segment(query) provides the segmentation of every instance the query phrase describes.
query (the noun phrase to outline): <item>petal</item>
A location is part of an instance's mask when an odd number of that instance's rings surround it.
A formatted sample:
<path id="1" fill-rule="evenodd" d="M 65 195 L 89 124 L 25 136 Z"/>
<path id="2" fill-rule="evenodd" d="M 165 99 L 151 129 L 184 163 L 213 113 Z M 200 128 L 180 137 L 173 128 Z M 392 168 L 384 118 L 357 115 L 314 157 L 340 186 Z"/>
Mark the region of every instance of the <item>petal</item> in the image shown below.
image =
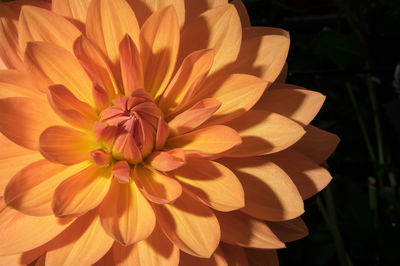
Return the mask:
<path id="1" fill-rule="evenodd" d="M 169 136 L 170 132 L 168 124 L 166 123 L 164 119 L 160 117 L 158 120 L 157 130 L 156 137 L 156 142 L 155 149 L 157 150 L 161 150 L 164 146 Z M 153 148 L 152 146 L 151 144 L 151 148 Z"/>
<path id="2" fill-rule="evenodd" d="M 221 227 L 221 241 L 227 243 L 244 247 L 276 249 L 285 247 L 284 243 L 282 243 L 270 229 L 263 222 L 246 215 L 238 211 L 233 212 L 225 213 L 220 212 L 216 212 L 216 215 Z"/>
<path id="3" fill-rule="evenodd" d="M 36 81 L 42 91 L 46 91 L 48 86 L 54 84 L 62 84 L 66 87 L 80 100 L 88 103 L 93 106 L 92 87 L 93 86 L 91 81 L 75 57 L 68 51 L 60 47 L 50 43 L 34 42 L 36 43 L 28 43 L 24 59 L 27 67 Z"/>
<path id="4" fill-rule="evenodd" d="M 8 138 L 17 144 L 29 149 L 35 150 L 38 149 L 39 137 L 43 130 L 52 125 L 57 124 L 64 124 L 44 101 L 33 99 L 18 97 L 0 99 L 0 131 Z"/>
<path id="5" fill-rule="evenodd" d="M 327 160 L 329 156 L 333 153 L 337 146 L 340 141 L 339 137 L 331 133 L 311 125 L 305 126 L 306 133 L 300 140 L 293 145 L 293 149 L 305 155 L 310 158 L 318 164 L 321 164 Z"/>
<path id="6" fill-rule="evenodd" d="M 144 167 L 139 164 L 135 166 L 134 173 L 133 177 L 138 187 L 141 191 L 150 201 L 161 204 L 169 203 L 174 201 L 180 196 L 182 192 L 182 188 L 180 184 L 176 180 L 149 167 Z"/>
<path id="7" fill-rule="evenodd" d="M 94 137 L 88 134 L 71 128 L 59 126 L 54 126 L 46 129 L 40 136 L 39 145 L 39 149 L 42 155 L 51 162 L 59 163 L 69 165 L 81 162 L 87 159 L 89 159 L 90 151 L 96 148 Z"/>
<path id="8" fill-rule="evenodd" d="M 23 52 L 24 51 L 28 42 L 35 41 L 41 41 L 50 43 L 62 47 L 72 52 L 72 47 L 75 40 L 81 33 L 73 24 L 63 17 L 45 9 L 27 5 L 26 5 L 21 8 L 19 20 L 19 44 Z"/>
<path id="9" fill-rule="evenodd" d="M 1 88 L 0 93 L 0 98 L 15 97 L 24 97 L 41 99 L 45 99 L 45 94 L 36 89 L 36 87 L 32 85 L 32 81 L 30 79 L 27 74 L 21 71 L 6 69 L 0 71 L 0 84 Z"/>
<path id="10" fill-rule="evenodd" d="M 250 19 L 248 15 L 246 7 L 241 0 L 233 0 L 231 3 L 234 5 L 239 15 L 241 22 L 242 27 L 250 27 Z"/>
<path id="11" fill-rule="evenodd" d="M 184 188 L 202 202 L 214 209 L 222 211 L 232 211 L 244 207 L 244 193 L 241 184 L 236 176 L 226 167 L 216 162 L 202 159 L 190 159 L 186 165 L 172 172 L 172 173 L 182 184 Z"/>
<path id="12" fill-rule="evenodd" d="M 315 163 L 314 161 L 307 157 L 293 150 L 289 149 L 288 150 L 278 153 L 272 155 L 267 157 L 270 160 L 275 163 L 286 172 L 295 184 L 303 199 L 304 200 L 310 198 L 323 189 L 329 184 L 332 178 L 329 172 L 324 168 Z"/>
<path id="13" fill-rule="evenodd" d="M 189 54 L 194 51 L 202 49 L 210 48 L 214 49 L 215 55 L 214 63 L 211 69 L 210 73 L 214 73 L 229 64 L 235 62 L 236 59 L 239 53 L 241 41 L 242 33 L 239 15 L 233 5 L 225 4 L 205 12 L 195 19 L 183 29 L 182 33 L 180 55 L 181 56 L 180 61 Z"/>
<path id="14" fill-rule="evenodd" d="M 12 265 L 17 266 L 21 266 L 28 265 L 36 260 L 41 255 L 45 253 L 47 248 L 46 245 L 43 245 L 39 247 L 22 253 L 4 256 L 0 256 L 0 265 L 5 266 Z"/>
<path id="15" fill-rule="evenodd" d="M 304 89 L 297 86 L 285 84 L 274 84 L 274 86 L 279 87 L 279 89 L 266 91 L 264 94 L 254 107 L 254 109 L 265 110 L 283 115 L 305 125 L 309 124 L 318 113 L 324 102 L 326 97 L 320 93 Z"/>
<path id="16" fill-rule="evenodd" d="M 277 252 L 276 250 L 271 250 L 251 249 L 247 249 L 246 252 L 249 263 L 249 265 L 256 266 L 266 266 L 264 265 L 273 266 L 279 266 L 279 262 Z"/>
<path id="17" fill-rule="evenodd" d="M 268 27 L 257 26 L 253 27 L 244 27 L 243 30 L 243 40 L 245 40 L 257 37 L 261 37 L 265 35 L 280 35 L 285 37 L 290 38 L 289 32 L 286 31 L 282 29 L 278 28 Z"/>
<path id="18" fill-rule="evenodd" d="M 168 124 L 172 136 L 181 135 L 190 131 L 196 128 L 202 124 L 210 118 L 218 109 L 221 105 L 220 102 L 212 98 L 208 98 L 201 100 L 188 109 L 182 113 L 173 118 Z"/>
<path id="19" fill-rule="evenodd" d="M 121 244 L 125 246 L 130 245 L 147 238 L 152 233 L 156 221 L 154 212 L 150 204 L 141 193 L 134 183 L 126 184 L 120 184 L 117 179 L 113 179 L 110 189 L 99 208 L 99 213 L 104 230 L 114 239 Z"/>
<path id="20" fill-rule="evenodd" d="M 231 169 L 238 177 L 242 184 L 245 194 L 245 198 L 246 206 L 241 211 L 260 219 L 271 221 L 281 221 L 295 218 L 301 215 L 304 211 L 303 201 L 296 187 L 284 171 L 272 162 L 262 157 L 253 157 L 251 158 L 225 159 L 221 161 Z"/>
<path id="21" fill-rule="evenodd" d="M 225 244 L 227 243 L 221 243 L 220 246 L 221 247 L 227 261 L 228 265 L 239 266 L 248 266 L 248 263 L 246 255 L 243 248 L 235 245 Z"/>
<path id="22" fill-rule="evenodd" d="M 64 181 L 56 188 L 53 199 L 52 206 L 55 215 L 60 217 L 71 216 L 79 216 L 97 207 L 102 202 L 110 187 L 112 181 L 110 170 L 106 168 L 98 168 L 94 165 L 89 165 L 87 168 L 73 175 Z"/>
<path id="23" fill-rule="evenodd" d="M 156 213 L 157 220 L 163 231 L 171 241 L 183 251 L 194 256 L 208 258 L 211 256 L 217 247 L 220 240 L 220 231 L 218 222 L 213 212 L 207 207 L 184 194 L 172 204 L 166 204 L 162 205 L 152 204 Z"/>
<path id="24" fill-rule="evenodd" d="M 0 7 L 0 60 L 5 64 L 6 68 L 17 69 L 23 70 L 22 53 L 18 43 L 18 31 L 17 24 L 13 18 L 13 11 L 8 7 L 2 4 Z"/>
<path id="25" fill-rule="evenodd" d="M 94 211 L 78 218 L 70 227 L 68 227 L 65 231 L 52 241 L 51 248 L 46 255 L 46 265 L 92 265 L 102 257 L 111 247 L 113 243 L 113 239 L 106 234 L 101 225 L 97 212 Z"/>
<path id="26" fill-rule="evenodd" d="M 46 160 L 40 160 L 27 166 L 20 171 L 11 179 L 6 188 L 4 195 L 5 200 L 8 206 L 14 208 L 23 213 L 29 215 L 40 216 L 53 215 L 51 204 L 54 192 L 57 186 L 63 181 L 71 175 L 83 169 L 82 165 L 76 165 L 72 167 L 68 167 L 61 165 L 51 163 Z"/>
<path id="27" fill-rule="evenodd" d="M 80 22 L 85 23 L 86 20 L 87 10 L 91 0 L 67 0 L 69 1 L 61 0 L 52 0 L 52 11 L 64 17 L 70 18 L 76 20 Z"/>
<path id="28" fill-rule="evenodd" d="M 112 248 L 113 262 L 115 265 L 122 266 L 136 266 L 140 265 L 139 257 L 137 251 L 136 245 L 124 246 L 121 245 L 117 242 L 115 242 Z"/>
<path id="29" fill-rule="evenodd" d="M 153 168 L 157 170 L 166 172 L 174 170 L 182 166 L 186 163 L 186 159 L 184 151 L 180 149 L 174 149 L 164 152 L 153 152 L 148 158 L 147 156 L 147 161 L 150 165 Z"/>
<path id="30" fill-rule="evenodd" d="M 126 1 L 122 0 L 115 0 L 111 1 L 107 0 L 92 0 L 89 6 L 87 15 L 86 26 L 86 31 L 87 37 L 97 45 L 108 57 L 112 63 L 114 75 L 119 68 L 119 44 L 126 34 L 130 36 L 136 45 L 138 45 L 139 27 L 134 13 Z"/>
<path id="31" fill-rule="evenodd" d="M 226 126 L 219 125 L 215 125 L 190 132 L 183 135 L 173 137 L 168 140 L 166 146 L 172 148 L 180 148 L 189 151 L 193 151 L 202 155 L 206 156 L 214 154 L 218 154 L 231 149 L 241 143 L 241 139 L 237 133 L 232 129 Z"/>
<path id="32" fill-rule="evenodd" d="M 224 253 L 220 247 L 218 247 L 215 252 L 214 252 L 210 258 L 200 258 L 189 255 L 183 252 L 181 252 L 180 260 L 180 264 L 182 265 L 201 266 L 228 266 L 227 262 L 224 257 Z"/>
<path id="33" fill-rule="evenodd" d="M 196 1 L 185 1 L 186 25 L 188 25 L 195 19 L 203 13 L 209 10 L 228 3 L 228 0 L 198 0 Z"/>
<path id="34" fill-rule="evenodd" d="M 290 242 L 301 239 L 305 237 L 309 234 L 309 232 L 306 226 L 301 218 L 297 218 L 292 220 L 279 222 L 267 222 L 267 224 L 271 230 L 275 233 L 280 240 L 284 242 Z"/>
<path id="35" fill-rule="evenodd" d="M 129 184 L 130 182 L 131 171 L 129 163 L 126 161 L 117 161 L 112 167 L 112 173 L 113 177 L 115 177 L 118 182 L 122 184 Z"/>
<path id="36" fill-rule="evenodd" d="M 285 149 L 297 142 L 305 133 L 303 127 L 290 119 L 278 114 L 260 110 L 250 110 L 245 114 L 226 124 L 236 130 L 242 138 L 243 143 L 235 148 L 232 153 L 229 154 L 230 157 L 247 157 L 264 154 L 274 153 Z"/>
<path id="37" fill-rule="evenodd" d="M 176 62 L 179 47 L 180 35 L 178 20 L 175 10 L 172 6 L 169 6 L 152 14 L 144 24 L 141 29 L 140 36 L 140 51 L 144 74 L 144 88 L 156 98 L 161 95 L 171 78 Z"/>

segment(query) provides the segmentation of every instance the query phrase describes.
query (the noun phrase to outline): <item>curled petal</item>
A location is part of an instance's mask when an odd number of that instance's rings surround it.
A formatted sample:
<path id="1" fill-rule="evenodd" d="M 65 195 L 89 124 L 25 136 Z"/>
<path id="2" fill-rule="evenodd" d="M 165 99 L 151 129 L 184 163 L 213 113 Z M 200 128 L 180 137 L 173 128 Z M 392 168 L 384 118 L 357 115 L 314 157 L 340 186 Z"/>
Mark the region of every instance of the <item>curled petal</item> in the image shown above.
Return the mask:
<path id="1" fill-rule="evenodd" d="M 250 19 L 248 15 L 246 7 L 241 0 L 233 0 L 231 3 L 233 4 L 238 12 L 241 22 L 242 27 L 250 27 Z"/>
<path id="2" fill-rule="evenodd" d="M 180 149 L 175 149 L 164 152 L 154 152 L 147 158 L 147 162 L 155 169 L 161 171 L 166 172 L 174 170 L 186 164 L 186 159 L 184 151 Z"/>
<path id="3" fill-rule="evenodd" d="M 114 177 L 118 180 L 119 183 L 124 184 L 129 184 L 130 182 L 131 170 L 129 165 L 127 161 L 118 161 L 117 163 L 113 165 L 112 169 L 112 173 Z"/>
<path id="4" fill-rule="evenodd" d="M 159 150 L 163 148 L 165 144 L 170 133 L 169 127 L 167 123 L 161 118 L 159 118 L 158 123 L 156 137 L 156 144 L 155 146 L 156 150 Z"/>

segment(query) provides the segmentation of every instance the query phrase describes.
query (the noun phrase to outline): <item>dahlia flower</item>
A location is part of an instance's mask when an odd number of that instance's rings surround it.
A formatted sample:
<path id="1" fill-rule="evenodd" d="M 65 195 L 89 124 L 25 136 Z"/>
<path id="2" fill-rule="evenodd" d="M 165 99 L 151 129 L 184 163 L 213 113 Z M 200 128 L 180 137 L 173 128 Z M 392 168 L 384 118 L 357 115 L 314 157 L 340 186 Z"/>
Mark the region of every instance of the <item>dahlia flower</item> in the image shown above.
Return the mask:
<path id="1" fill-rule="evenodd" d="M 289 34 L 283 30 L 263 27 L 251 27 L 242 1 L 212 0 L 54 0 L 50 1 L 17 1 L 0 4 L 0 128 L 0 265 L 152 265 L 248 265 L 247 257 L 254 256 L 272 265 L 277 264 L 276 250 L 285 247 L 284 243 L 307 236 L 307 229 L 300 217 L 304 210 L 303 201 L 323 189 L 332 178 L 321 165 L 334 150 L 338 140 L 336 136 L 309 124 L 323 104 L 325 97 L 319 93 L 285 83 L 286 59 L 289 47 Z"/>

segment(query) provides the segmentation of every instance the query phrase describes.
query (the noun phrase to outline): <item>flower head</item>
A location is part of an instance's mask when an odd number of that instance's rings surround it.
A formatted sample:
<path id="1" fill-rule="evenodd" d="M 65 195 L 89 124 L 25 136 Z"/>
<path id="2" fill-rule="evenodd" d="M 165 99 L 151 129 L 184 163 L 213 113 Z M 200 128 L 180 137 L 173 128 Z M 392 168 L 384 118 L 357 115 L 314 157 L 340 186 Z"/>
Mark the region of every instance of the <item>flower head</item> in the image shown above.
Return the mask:
<path id="1" fill-rule="evenodd" d="M 322 106 L 324 95 L 284 83 L 289 39 L 288 33 L 280 29 L 251 27 L 242 1 L 171 0 L 167 1 L 121 0 L 54 0 L 50 3 L 46 1 L 18 1 L 0 5 L 0 59 L 5 68 L 0 71 L 0 174 L 0 262 L 4 264 L 28 264 L 34 261 L 48 265 L 91 265 L 96 263 L 108 265 L 187 265 L 202 263 L 247 265 L 244 248 L 267 249 L 265 256 L 276 260 L 275 250 L 284 247 L 284 243 L 304 237 L 308 230 L 299 217 L 303 212 L 303 200 L 310 197 L 325 187 L 331 178 L 328 172 L 318 165 L 325 161 L 337 145 L 337 137 L 309 124 Z"/>

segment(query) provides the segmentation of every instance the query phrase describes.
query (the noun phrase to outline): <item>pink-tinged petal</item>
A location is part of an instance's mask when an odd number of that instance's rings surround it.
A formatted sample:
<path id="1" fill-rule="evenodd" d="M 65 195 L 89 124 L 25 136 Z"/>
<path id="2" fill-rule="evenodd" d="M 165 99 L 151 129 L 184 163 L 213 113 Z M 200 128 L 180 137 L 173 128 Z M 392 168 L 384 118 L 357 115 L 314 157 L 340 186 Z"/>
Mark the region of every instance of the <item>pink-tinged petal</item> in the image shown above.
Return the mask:
<path id="1" fill-rule="evenodd" d="M 275 83 L 274 86 L 279 87 L 279 89 L 266 91 L 254 107 L 254 109 L 265 110 L 283 115 L 292 119 L 304 125 L 308 125 L 318 113 L 324 102 L 326 97 L 320 93 L 304 89 L 300 87 L 292 85 Z"/>
<path id="2" fill-rule="evenodd" d="M 220 246 L 225 256 L 226 262 L 227 260 L 228 265 L 237 266 L 248 266 L 248 263 L 246 255 L 244 248 L 234 245 L 227 244 L 225 243 L 221 243 Z"/>
<path id="3" fill-rule="evenodd" d="M 103 110 L 107 108 L 110 104 L 111 99 L 109 95 L 105 89 L 99 85 L 94 83 L 92 91 L 93 97 L 95 104 L 99 110 Z"/>
<path id="4" fill-rule="evenodd" d="M 118 132 L 118 127 L 116 126 L 109 126 L 108 124 L 101 122 L 96 122 L 94 125 L 93 133 L 95 137 L 96 141 L 101 142 L 107 146 L 112 146 Z"/>
<path id="5" fill-rule="evenodd" d="M 81 33 L 73 24 L 63 17 L 55 13 L 45 9 L 26 5 L 21 8 L 18 31 L 19 35 L 19 44 L 23 52 L 24 51 L 28 42 L 35 41 L 41 41 L 50 43 L 62 47 L 72 52 L 72 47 L 75 40 Z"/>
<path id="6" fill-rule="evenodd" d="M 90 156 L 93 162 L 99 167 L 103 167 L 108 166 L 111 160 L 111 156 L 109 152 L 103 149 L 97 149 L 90 152 Z"/>
<path id="7" fill-rule="evenodd" d="M 279 28 L 267 27 L 255 26 L 257 27 L 244 27 L 243 30 L 243 40 L 259 37 L 266 35 L 278 35 L 290 38 L 289 32 Z"/>
<path id="8" fill-rule="evenodd" d="M 208 98 L 201 100 L 188 109 L 182 113 L 173 118 L 168 124 L 172 136 L 181 135 L 190 131 L 196 128 L 202 124 L 206 121 L 220 108 L 221 104 L 219 101 L 212 98 Z"/>
<path id="9" fill-rule="evenodd" d="M 150 167 L 145 167 L 140 165 L 136 165 L 134 171 L 133 177 L 138 187 L 145 196 L 151 201 L 160 204 L 170 203 L 174 201 L 181 196 L 182 192 L 182 188 L 179 182 L 172 178 Z"/>
<path id="10" fill-rule="evenodd" d="M 240 144 L 242 141 L 240 137 L 236 131 L 226 126 L 220 125 L 216 125 L 196 130 L 179 136 L 176 136 L 168 139 L 166 146 L 170 148 L 180 148 L 189 152 L 193 152 L 200 155 L 205 156 L 217 154 L 224 152 L 233 148 Z"/>
<path id="11" fill-rule="evenodd" d="M 75 57 L 68 51 L 54 44 L 41 42 L 28 43 L 26 50 L 24 60 L 27 69 L 35 79 L 34 81 L 42 91 L 46 91 L 47 87 L 54 84 L 62 84 L 66 87 L 80 100 L 88 103 L 93 106 L 92 87 L 92 82 L 87 75 Z"/>
<path id="12" fill-rule="evenodd" d="M 295 184 L 303 199 L 304 200 L 310 198 L 323 189 L 329 184 L 332 179 L 332 177 L 328 171 L 324 168 L 319 165 L 309 158 L 293 150 L 289 149 L 269 156 L 265 158 L 267 158 L 275 163 L 286 172 Z"/>
<path id="13" fill-rule="evenodd" d="M 41 99 L 45 99 L 45 94 L 41 92 L 33 85 L 31 80 L 27 74 L 21 71 L 8 69 L 0 70 L 0 84 L 1 88 L 0 93 L 0 98 L 15 97 L 24 97 Z"/>
<path id="14" fill-rule="evenodd" d="M 269 228 L 266 224 L 259 220 L 253 218 L 244 214 L 239 211 L 225 213 L 219 212 L 215 213 L 221 228 L 221 241 L 230 244 L 244 247 L 273 249 L 284 248 L 285 246 Z"/>
<path id="15" fill-rule="evenodd" d="M 127 2 L 123 0 L 115 0 L 111 1 L 107 0 L 92 0 L 89 6 L 86 21 L 86 31 L 87 37 L 97 45 L 108 57 L 111 61 L 114 75 L 119 72 L 119 44 L 127 33 L 137 46 L 139 43 L 138 39 L 139 35 L 139 27 L 134 13 Z"/>
<path id="16" fill-rule="evenodd" d="M 234 6 L 229 4 L 225 4 L 205 12 L 195 19 L 183 29 L 181 38 L 180 61 L 190 53 L 197 50 L 209 48 L 214 49 L 215 55 L 214 63 L 210 71 L 211 74 L 236 61 L 240 48 L 242 33 L 240 19 L 238 14 Z"/>
<path id="17" fill-rule="evenodd" d="M 175 10 L 171 5 L 154 13 L 150 16 L 141 28 L 140 37 L 140 51 L 144 74 L 144 88 L 155 98 L 162 94 L 170 79 L 174 70 L 179 47 L 180 35 L 178 20 Z"/>
<path id="18" fill-rule="evenodd" d="M 47 94 L 48 101 L 52 107 L 55 112 L 63 119 L 70 124 L 77 127 L 88 130 L 92 130 L 94 122 L 98 120 L 98 116 L 95 110 L 88 104 L 77 99 L 65 86 L 61 85 L 54 85 L 49 87 Z"/>
<path id="19" fill-rule="evenodd" d="M 110 187 L 112 181 L 110 170 L 106 168 L 99 168 L 94 165 L 89 165 L 87 168 L 73 175 L 65 180 L 56 188 L 53 199 L 52 206 L 55 215 L 60 217 L 75 216 L 79 216 L 97 207 L 102 202 Z"/>
<path id="20" fill-rule="evenodd" d="M 85 23 L 87 14 L 87 10 L 91 0 L 52 0 L 52 11 L 64 17 L 65 17 L 78 21 L 82 23 Z"/>
<path id="21" fill-rule="evenodd" d="M 170 133 L 169 127 L 165 120 L 161 118 L 159 118 L 158 123 L 156 137 L 156 144 L 155 146 L 156 150 L 159 150 L 163 148 L 167 140 Z"/>
<path id="22" fill-rule="evenodd" d="M 245 114 L 226 124 L 236 130 L 242 138 L 243 143 L 235 148 L 229 155 L 231 157 L 249 157 L 258 155 L 274 153 L 285 149 L 297 142 L 305 133 L 305 132 L 302 126 L 290 119 L 278 114 L 260 110 L 250 110 Z"/>
<path id="23" fill-rule="evenodd" d="M 18 41 L 18 30 L 16 20 L 14 16 L 13 10 L 3 4 L 0 7 L 0 61 L 4 64 L 6 68 L 23 70 L 22 54 Z"/>
<path id="24" fill-rule="evenodd" d="M 119 161 L 113 165 L 112 168 L 112 175 L 117 179 L 119 183 L 124 184 L 129 184 L 130 182 L 131 170 L 129 165 L 127 161 Z"/>
<path id="25" fill-rule="evenodd" d="M 114 94 L 118 93 L 118 89 L 119 85 L 114 78 L 113 74 L 108 62 L 101 52 L 90 40 L 83 36 L 80 36 L 73 45 L 74 53 L 85 70 L 94 83 L 99 85 L 104 88 L 109 96 L 113 96 Z"/>
<path id="26" fill-rule="evenodd" d="M 2 218 L 0 221 L 0 255 L 9 255 L 28 251 L 38 247 L 46 243 L 55 237 L 68 227 L 74 219 L 59 219 L 53 215 L 49 216 L 41 216 L 41 217 L 25 215 L 13 209 L 7 207 L 4 202 L 0 197 L 0 215 Z M 47 230 L 43 230 L 44 227 Z"/>
<path id="27" fill-rule="evenodd" d="M 340 141 L 339 137 L 331 133 L 308 124 L 305 128 L 306 134 L 297 142 L 293 145 L 293 149 L 298 152 L 303 154 L 310 158 L 318 164 L 323 164 L 334 151 Z"/>
<path id="28" fill-rule="evenodd" d="M 213 212 L 206 206 L 184 194 L 172 204 L 165 204 L 163 205 L 153 204 L 153 207 L 156 213 L 158 223 L 164 232 L 174 245 L 178 246 L 179 249 L 187 253 L 198 257 L 209 258 L 213 253 L 217 247 L 220 240 L 220 230 L 218 222 Z"/>
<path id="29" fill-rule="evenodd" d="M 195 94 L 199 90 L 200 86 L 207 75 L 213 63 L 214 53 L 212 49 L 205 49 L 196 51 L 188 55 L 183 61 L 181 65 L 160 99 L 158 106 L 166 113 L 173 111 L 177 111 L 189 101 Z"/>
<path id="30" fill-rule="evenodd" d="M 267 222 L 267 224 L 271 230 L 275 233 L 280 240 L 284 242 L 290 242 L 301 239 L 305 237 L 309 234 L 309 232 L 306 226 L 301 218 L 300 217 L 295 219 L 286 221 L 278 222 Z"/>
<path id="31" fill-rule="evenodd" d="M 153 152 L 148 158 L 147 156 L 147 161 L 150 165 L 153 168 L 160 171 L 165 172 L 171 171 L 176 169 L 186 164 L 186 157 L 184 151 L 180 149 L 174 149 L 169 151 L 161 152 Z"/>
<path id="32" fill-rule="evenodd" d="M 92 265 L 107 253 L 107 252 L 111 247 L 114 241 L 111 237 L 109 237 L 103 229 L 97 211 L 93 211 L 76 219 L 75 222 L 56 238 L 51 243 L 51 248 L 46 255 L 46 265 Z"/>
<path id="33" fill-rule="evenodd" d="M 126 96 L 130 96 L 134 90 L 144 88 L 144 80 L 143 67 L 139 52 L 136 46 L 133 41 L 129 35 L 125 35 L 119 46 L 120 58 L 120 62 L 124 92 Z"/>
<path id="34" fill-rule="evenodd" d="M 126 159 L 128 162 L 133 164 L 138 163 L 142 160 L 142 157 L 141 152 L 137 146 L 133 137 L 128 133 L 125 133 L 117 135 L 112 151 L 113 157 L 119 160 L 121 160 Z M 115 127 L 113 128 L 108 129 L 110 130 L 105 129 L 107 130 L 102 134 L 110 134 L 110 136 L 105 135 L 105 139 L 107 140 L 107 138 L 111 137 L 114 132 L 114 128 L 118 129 Z"/>
<path id="35" fill-rule="evenodd" d="M 0 99 L 0 132 L 4 134 L 8 138 L 17 144 L 29 149 L 37 150 L 39 145 L 39 135 L 49 126 L 57 124 L 65 124 L 52 110 L 45 101 L 20 97 L 14 97 L 12 98 L 8 98 Z"/>
<path id="36" fill-rule="evenodd" d="M 185 253 L 186 252 L 181 252 L 180 259 L 180 263 L 181 265 L 202 266 L 228 266 L 228 265 L 223 252 L 221 248 L 219 246 L 215 251 L 210 258 L 201 258 L 192 256 Z"/>
<path id="37" fill-rule="evenodd" d="M 59 126 L 48 127 L 40 136 L 39 143 L 39 150 L 45 158 L 52 162 L 70 165 L 89 159 L 91 151 L 96 148 L 96 143 L 93 137 L 89 134 L 71 128 Z"/>
<path id="38" fill-rule="evenodd" d="M 42 216 L 53 215 L 51 204 L 54 192 L 57 186 L 68 177 L 83 169 L 83 165 L 77 165 L 70 167 L 51 163 L 46 160 L 40 160 L 27 166 L 20 171 L 11 179 L 6 188 L 4 194 L 4 198 L 7 205 L 27 215 Z M 32 178 L 33 175 L 36 178 Z"/>
<path id="39" fill-rule="evenodd" d="M 185 189 L 193 196 L 212 208 L 221 211 L 232 211 L 244 207 L 244 192 L 241 184 L 235 174 L 226 167 L 216 162 L 202 159 L 192 159 L 187 161 L 186 165 L 176 170 L 171 173 L 180 181 Z"/>
<path id="40" fill-rule="evenodd" d="M 251 26 L 250 19 L 248 15 L 246 7 L 241 0 L 233 0 L 231 3 L 234 5 L 239 15 L 242 27 L 249 27 Z"/>
<path id="41" fill-rule="evenodd" d="M 304 211 L 303 201 L 295 185 L 286 173 L 274 163 L 263 157 L 254 157 L 250 158 L 225 159 L 221 161 L 231 169 L 238 177 L 242 184 L 244 191 L 246 206 L 240 211 L 260 219 L 271 221 L 281 221 L 295 218 L 301 215 Z"/>
<path id="42" fill-rule="evenodd" d="M 122 245 L 127 246 L 147 238 L 152 233 L 156 221 L 154 212 L 150 204 L 137 188 L 135 183 L 125 184 L 120 184 L 117 179 L 113 179 L 110 189 L 107 195 L 104 199 L 99 208 L 99 213 L 104 230 L 114 239 Z"/>
<path id="43" fill-rule="evenodd" d="M 246 253 L 249 263 L 249 265 L 256 266 L 266 266 L 264 265 L 273 266 L 279 266 L 279 262 L 277 252 L 276 250 L 272 250 L 252 249 L 246 249 Z"/>

